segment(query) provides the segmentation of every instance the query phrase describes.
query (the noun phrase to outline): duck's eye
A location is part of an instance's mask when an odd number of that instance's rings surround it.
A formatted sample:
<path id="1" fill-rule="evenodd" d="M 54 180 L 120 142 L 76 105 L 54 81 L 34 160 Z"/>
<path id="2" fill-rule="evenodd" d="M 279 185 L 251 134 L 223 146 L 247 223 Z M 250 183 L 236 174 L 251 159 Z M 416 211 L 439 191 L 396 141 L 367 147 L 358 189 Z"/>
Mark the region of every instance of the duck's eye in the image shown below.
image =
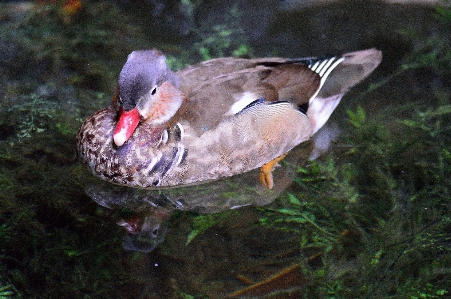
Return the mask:
<path id="1" fill-rule="evenodd" d="M 155 87 L 154 87 L 151 92 L 151 95 L 155 95 L 156 93 L 157 88 Z"/>

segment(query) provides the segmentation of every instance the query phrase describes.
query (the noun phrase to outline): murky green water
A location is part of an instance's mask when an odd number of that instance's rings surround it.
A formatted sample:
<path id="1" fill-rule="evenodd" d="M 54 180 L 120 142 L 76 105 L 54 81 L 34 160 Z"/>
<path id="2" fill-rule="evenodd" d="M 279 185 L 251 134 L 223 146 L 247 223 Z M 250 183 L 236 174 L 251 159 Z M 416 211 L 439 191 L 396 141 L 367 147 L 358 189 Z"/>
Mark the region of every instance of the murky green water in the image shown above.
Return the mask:
<path id="1" fill-rule="evenodd" d="M 0 298 L 226 298 L 252 297 L 260 298 L 447 298 L 451 293 L 451 129 L 450 122 L 451 10 L 432 6 L 396 5 L 377 1 L 340 1 L 326 5 L 302 6 L 293 1 L 264 1 L 260 3 L 208 1 L 146 1 L 138 5 L 129 1 L 107 2 L 83 2 L 80 9 L 75 3 L 42 1 L 0 4 L 0 98 L 2 110 L 0 120 Z M 164 51 L 175 68 L 212 57 L 232 55 L 301 57 L 345 52 L 374 47 L 383 51 L 383 62 L 369 78 L 348 93 L 330 120 L 330 124 L 341 133 L 330 149 L 317 160 L 307 162 L 309 143 L 296 148 L 276 172 L 276 190 L 270 194 L 256 190 L 256 172 L 205 187 L 151 194 L 97 185 L 76 161 L 75 134 L 83 119 L 109 104 L 121 66 L 132 49 L 156 48 Z M 185 201 L 172 201 L 185 191 Z"/>

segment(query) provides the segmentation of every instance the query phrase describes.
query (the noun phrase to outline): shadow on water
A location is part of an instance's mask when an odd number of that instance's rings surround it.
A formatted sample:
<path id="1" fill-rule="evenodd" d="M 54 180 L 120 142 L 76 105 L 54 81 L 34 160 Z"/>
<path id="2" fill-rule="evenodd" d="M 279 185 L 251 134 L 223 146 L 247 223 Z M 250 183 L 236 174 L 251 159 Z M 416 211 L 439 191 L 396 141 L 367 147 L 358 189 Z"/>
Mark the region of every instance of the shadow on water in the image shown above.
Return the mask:
<path id="1" fill-rule="evenodd" d="M 451 282 L 450 225 L 451 173 L 450 34 L 451 12 L 447 7 L 392 4 L 376 1 L 331 1 L 313 6 L 297 6 L 301 1 L 237 1 L 232 4 L 221 1 L 154 1 L 135 3 L 128 1 L 51 1 L 2 3 L 0 11 L 0 99 L 1 103 L 0 140 L 0 298 L 237 298 L 242 297 L 273 298 L 447 298 Z M 93 184 L 77 161 L 75 154 L 75 134 L 83 119 L 95 111 L 108 105 L 122 64 L 133 49 L 153 47 L 165 50 L 173 66 L 178 67 L 212 57 L 229 55 L 256 56 L 272 55 L 298 57 L 350 51 L 374 47 L 384 51 L 383 62 L 373 75 L 348 93 L 331 119 L 330 125 L 342 133 L 328 152 L 315 161 L 307 161 L 310 143 L 297 147 L 275 171 L 276 190 L 262 190 L 254 172 L 190 189 L 170 189 L 152 193 Z"/>

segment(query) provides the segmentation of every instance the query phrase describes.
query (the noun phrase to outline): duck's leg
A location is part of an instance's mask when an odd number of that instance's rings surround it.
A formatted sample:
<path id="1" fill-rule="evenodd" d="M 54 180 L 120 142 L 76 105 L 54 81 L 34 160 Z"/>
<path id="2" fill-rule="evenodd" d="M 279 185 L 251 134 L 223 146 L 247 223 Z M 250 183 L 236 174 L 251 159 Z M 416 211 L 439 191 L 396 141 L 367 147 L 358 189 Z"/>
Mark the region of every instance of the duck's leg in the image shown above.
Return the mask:
<path id="1" fill-rule="evenodd" d="M 261 166 L 260 171 L 259 177 L 260 181 L 264 187 L 266 187 L 270 189 L 272 189 L 274 184 L 273 182 L 272 171 L 274 167 L 280 161 L 288 154 L 286 153 L 285 153 L 268 162 Z"/>

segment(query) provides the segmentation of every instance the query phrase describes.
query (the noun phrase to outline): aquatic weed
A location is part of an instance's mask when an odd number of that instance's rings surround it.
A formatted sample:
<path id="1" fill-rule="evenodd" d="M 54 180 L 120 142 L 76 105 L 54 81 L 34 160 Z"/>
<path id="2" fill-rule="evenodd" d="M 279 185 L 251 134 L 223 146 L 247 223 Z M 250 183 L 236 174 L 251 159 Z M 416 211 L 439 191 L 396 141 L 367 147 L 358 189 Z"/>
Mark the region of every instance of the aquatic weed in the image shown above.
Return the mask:
<path id="1" fill-rule="evenodd" d="M 190 42 L 194 41 L 188 51 L 181 52 L 179 57 L 175 59 L 172 55 L 168 55 L 168 64 L 174 69 L 179 69 L 198 60 L 208 60 L 213 58 L 231 56 L 250 57 L 254 56 L 252 47 L 248 43 L 248 39 L 247 34 L 243 28 L 241 22 L 245 16 L 240 9 L 239 5 L 235 3 L 223 14 L 223 20 L 218 23 L 216 19 L 204 21 L 198 25 L 196 14 L 200 8 L 202 1 L 180 0 L 180 11 L 183 12 L 185 18 L 190 25 L 188 29 L 189 33 L 193 36 Z M 197 56 L 198 58 L 193 60 Z"/>
<path id="2" fill-rule="evenodd" d="M 369 115 L 362 106 L 347 110 L 349 130 L 345 130 L 340 143 L 326 157 L 297 168 L 296 185 L 286 197 L 279 199 L 281 207 L 262 209 L 266 216 L 260 219 L 261 224 L 301 234 L 300 250 L 315 246 L 321 248 L 321 267 L 304 267 L 315 282 L 306 293 L 323 298 L 379 298 L 387 294 L 395 294 L 404 298 L 446 298 L 450 280 L 451 250 L 448 245 L 451 241 L 451 125 L 451 108 L 449 104 L 449 90 L 441 89 L 430 95 L 435 100 L 426 102 L 408 100 Z M 395 73 L 359 96 L 368 96 L 389 84 L 408 69 L 417 68 L 438 68 L 447 55 L 431 65 L 425 57 L 436 59 L 425 52 L 416 52 L 405 61 Z M 449 73 L 449 69 L 442 69 L 437 74 Z"/>
<path id="3" fill-rule="evenodd" d="M 36 93 L 32 93 L 28 95 L 21 96 L 13 100 L 13 102 L 18 102 L 21 104 L 16 104 L 9 108 L 7 112 L 13 113 L 17 116 L 18 122 L 17 126 L 18 128 L 17 137 L 22 138 L 31 137 L 32 133 L 40 133 L 44 131 L 48 128 L 48 121 L 53 118 L 58 105 L 54 102 L 49 101 L 40 96 Z"/>
<path id="4" fill-rule="evenodd" d="M 8 299 L 19 298 L 21 297 L 15 288 L 11 285 L 2 285 L 4 286 L 0 286 L 0 299 Z"/>

